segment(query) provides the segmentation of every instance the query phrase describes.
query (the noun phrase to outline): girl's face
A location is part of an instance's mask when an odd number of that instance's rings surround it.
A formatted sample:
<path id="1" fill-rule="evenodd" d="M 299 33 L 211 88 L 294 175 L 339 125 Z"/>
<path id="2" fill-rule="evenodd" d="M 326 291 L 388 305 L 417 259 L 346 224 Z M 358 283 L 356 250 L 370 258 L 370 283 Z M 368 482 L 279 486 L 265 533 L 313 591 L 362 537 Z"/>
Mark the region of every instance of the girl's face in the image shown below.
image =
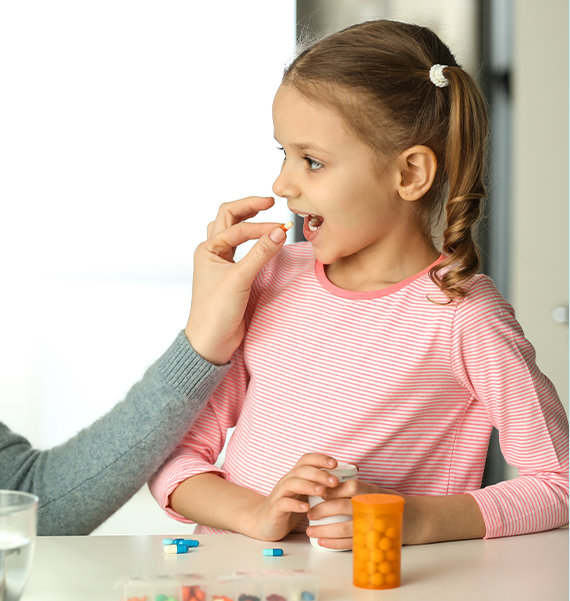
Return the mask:
<path id="1" fill-rule="evenodd" d="M 309 101 L 291 86 L 282 85 L 275 96 L 273 110 L 275 138 L 282 147 L 285 155 L 281 171 L 273 186 L 274 193 L 287 199 L 289 209 L 304 218 L 303 233 L 312 246 L 317 259 L 327 265 L 350 258 L 373 259 L 368 264 L 373 265 L 375 256 L 389 249 L 393 251 L 405 244 L 405 230 L 409 220 L 409 209 L 397 192 L 401 177 L 396 161 L 391 165 L 380 167 L 374 151 L 351 130 L 343 117 L 327 106 Z"/>

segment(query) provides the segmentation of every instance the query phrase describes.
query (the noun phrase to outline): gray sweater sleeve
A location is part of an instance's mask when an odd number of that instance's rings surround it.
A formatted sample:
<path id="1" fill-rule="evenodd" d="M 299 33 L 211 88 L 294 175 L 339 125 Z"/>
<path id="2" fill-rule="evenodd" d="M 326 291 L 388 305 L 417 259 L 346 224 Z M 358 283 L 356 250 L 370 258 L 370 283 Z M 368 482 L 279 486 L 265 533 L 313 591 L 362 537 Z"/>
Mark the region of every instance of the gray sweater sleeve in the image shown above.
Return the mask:
<path id="1" fill-rule="evenodd" d="M 126 397 L 105 415 L 62 445 L 44 451 L 34 450 L 26 439 L 10 431 L 4 424 L 0 423 L 0 488 L 27 491 L 39 496 L 38 531 L 39 535 L 87 535 L 126 502 L 151 476 L 169 456 L 228 369 L 210 364 L 195 352 L 182 331 L 167 351 L 146 372 L 141 380 L 131 388 Z"/>

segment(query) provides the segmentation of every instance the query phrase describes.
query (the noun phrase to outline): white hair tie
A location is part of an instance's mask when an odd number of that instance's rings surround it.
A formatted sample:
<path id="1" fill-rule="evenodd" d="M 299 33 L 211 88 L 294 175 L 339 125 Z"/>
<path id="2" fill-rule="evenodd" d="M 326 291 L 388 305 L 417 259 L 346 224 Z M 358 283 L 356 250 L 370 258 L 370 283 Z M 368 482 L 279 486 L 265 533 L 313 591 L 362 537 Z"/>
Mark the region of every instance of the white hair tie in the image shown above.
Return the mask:
<path id="1" fill-rule="evenodd" d="M 447 65 L 435 64 L 430 68 L 429 75 L 430 79 L 432 83 L 436 86 L 441 88 L 449 85 L 449 80 L 444 76 L 443 69 L 447 67 Z"/>

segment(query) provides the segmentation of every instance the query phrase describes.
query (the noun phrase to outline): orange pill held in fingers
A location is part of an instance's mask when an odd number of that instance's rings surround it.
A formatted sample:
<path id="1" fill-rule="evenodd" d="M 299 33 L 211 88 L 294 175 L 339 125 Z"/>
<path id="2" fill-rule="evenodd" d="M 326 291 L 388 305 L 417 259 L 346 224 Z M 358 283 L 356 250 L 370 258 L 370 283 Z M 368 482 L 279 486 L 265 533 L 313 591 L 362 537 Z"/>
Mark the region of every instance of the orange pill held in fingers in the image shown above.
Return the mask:
<path id="1" fill-rule="evenodd" d="M 288 222 L 280 226 L 279 227 L 285 232 L 287 232 L 293 226 L 293 222 L 291 221 Z"/>

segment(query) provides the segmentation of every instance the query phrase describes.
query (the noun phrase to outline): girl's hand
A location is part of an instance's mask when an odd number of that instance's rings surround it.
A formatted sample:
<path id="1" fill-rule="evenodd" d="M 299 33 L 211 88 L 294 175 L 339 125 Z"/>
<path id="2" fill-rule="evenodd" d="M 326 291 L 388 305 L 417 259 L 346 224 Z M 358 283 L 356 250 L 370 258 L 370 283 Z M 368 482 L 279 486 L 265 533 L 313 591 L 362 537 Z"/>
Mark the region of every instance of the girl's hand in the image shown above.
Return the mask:
<path id="1" fill-rule="evenodd" d="M 330 456 L 318 453 L 307 453 L 300 458 L 295 467 L 278 481 L 270 495 L 263 498 L 254 512 L 252 525 L 255 529 L 255 537 L 263 540 L 276 541 L 285 537 L 304 516 L 310 508 L 306 498 L 311 495 L 321 496 L 327 488 L 338 484 L 338 479 L 324 470 L 331 469 L 337 466 L 337 461 Z"/>
<path id="2" fill-rule="evenodd" d="M 322 496 L 325 501 L 315 506 L 308 512 L 307 517 L 311 520 L 316 520 L 331 516 L 340 515 L 352 517 L 352 507 L 351 498 L 356 495 L 373 493 L 394 494 L 398 493 L 367 482 L 356 479 L 351 479 L 332 487 L 328 487 Z M 340 550 L 352 549 L 353 520 L 348 521 L 314 526 L 309 526 L 306 532 L 309 537 L 318 539 L 319 546 Z"/>
<path id="3" fill-rule="evenodd" d="M 261 268 L 279 251 L 287 236 L 277 223 L 241 223 L 246 220 L 269 208 L 275 203 L 270 197 L 250 197 L 221 205 L 215 220 L 209 224 L 207 240 L 198 246 L 194 255 L 194 271 L 191 310 L 185 334 L 195 350 L 204 358 L 219 365 L 227 363 L 241 342 L 245 330 L 244 317 L 252 283 Z M 238 263 L 234 262 L 234 254 L 237 246 L 256 237 L 260 239 Z"/>

